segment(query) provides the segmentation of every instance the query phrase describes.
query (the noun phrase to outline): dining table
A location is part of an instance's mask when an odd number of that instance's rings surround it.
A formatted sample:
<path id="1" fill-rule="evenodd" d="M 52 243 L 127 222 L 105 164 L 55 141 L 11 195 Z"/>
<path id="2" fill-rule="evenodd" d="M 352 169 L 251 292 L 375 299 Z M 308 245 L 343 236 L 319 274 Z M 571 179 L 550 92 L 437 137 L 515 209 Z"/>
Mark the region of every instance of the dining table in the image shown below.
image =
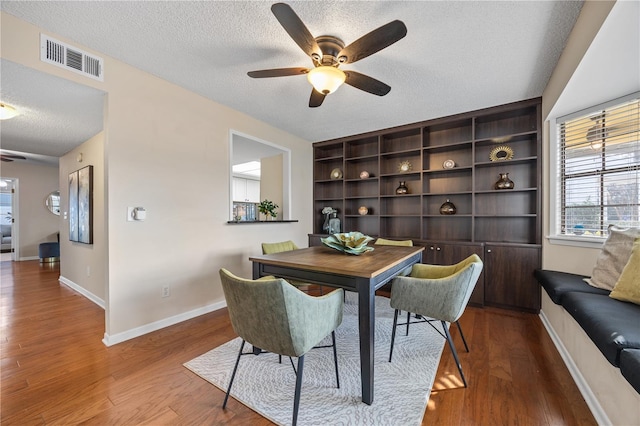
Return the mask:
<path id="1" fill-rule="evenodd" d="M 423 246 L 406 247 L 402 246 L 388 246 L 378 245 L 372 250 L 358 255 L 346 254 L 338 250 L 324 246 L 316 246 L 271 254 L 251 256 L 249 260 L 253 263 L 253 280 L 269 275 L 357 292 L 358 296 L 358 312 L 360 363 L 362 394 L 362 402 L 372 405 L 374 396 L 375 291 L 412 265 L 422 261 Z"/>

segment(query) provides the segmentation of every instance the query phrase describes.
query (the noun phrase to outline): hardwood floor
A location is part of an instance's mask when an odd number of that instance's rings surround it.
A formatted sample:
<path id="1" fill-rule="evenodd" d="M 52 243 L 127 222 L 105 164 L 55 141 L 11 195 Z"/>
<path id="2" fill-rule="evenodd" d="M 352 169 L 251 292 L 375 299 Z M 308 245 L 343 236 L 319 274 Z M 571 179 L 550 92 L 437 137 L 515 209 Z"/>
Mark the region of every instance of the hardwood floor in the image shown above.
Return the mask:
<path id="1" fill-rule="evenodd" d="M 269 421 L 231 398 L 226 412 L 221 409 L 224 394 L 183 367 L 183 363 L 235 337 L 225 309 L 107 348 L 101 341 L 104 331 L 104 312 L 91 302 L 58 282 L 59 271 L 57 267 L 42 266 L 36 261 L 21 262 L 1 262 L 0 306 L 1 358 L 1 407 L 0 424 L 5 425 L 64 425 L 81 424 L 104 425 L 272 425 Z M 467 389 L 462 387 L 449 349 L 445 348 L 422 425 L 515 425 L 596 425 L 594 420 L 551 341 L 537 316 L 494 309 L 468 308 L 461 321 L 471 352 L 465 353 L 455 326 L 451 328 L 469 384 Z"/>

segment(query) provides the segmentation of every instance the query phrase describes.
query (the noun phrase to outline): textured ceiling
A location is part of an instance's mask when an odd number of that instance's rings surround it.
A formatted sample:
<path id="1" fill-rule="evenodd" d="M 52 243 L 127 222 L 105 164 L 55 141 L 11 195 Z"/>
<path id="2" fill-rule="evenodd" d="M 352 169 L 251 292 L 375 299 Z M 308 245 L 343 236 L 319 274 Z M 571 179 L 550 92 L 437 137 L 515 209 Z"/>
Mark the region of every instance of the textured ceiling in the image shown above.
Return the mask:
<path id="1" fill-rule="evenodd" d="M 366 59 L 341 67 L 363 73 L 389 84 L 392 88 L 388 95 L 379 97 L 345 85 L 328 97 L 320 108 L 311 109 L 307 106 L 311 89 L 304 76 L 252 79 L 246 75 L 247 71 L 269 68 L 311 66 L 311 61 L 290 38 L 270 11 L 271 1 L 183 2 L 172 1 L 64 2 L 2 1 L 1 10 L 43 28 L 54 36 L 61 35 L 78 44 L 115 58 L 313 142 L 404 124 L 534 97 L 541 96 L 582 5 L 582 1 L 476 1 L 454 2 L 320 1 L 288 2 L 314 36 L 327 34 L 339 37 L 347 44 L 376 28 L 396 19 L 402 20 L 408 28 L 407 37 Z M 47 129 L 46 134 L 48 150 L 35 148 L 29 137 L 42 144 L 44 125 L 35 124 L 32 132 L 25 128 L 10 135 L 2 128 L 2 145 L 8 149 L 60 156 L 69 150 Z M 55 130 L 62 132 L 69 127 L 80 127 L 91 120 L 78 120 L 78 110 L 94 110 L 102 107 L 101 94 L 93 89 L 86 94 L 98 106 L 72 105 L 54 86 L 40 92 L 42 97 L 65 102 L 56 110 L 70 113 L 70 120 Z M 11 75 L 17 65 L 2 61 L 2 97 L 10 93 L 19 100 L 21 88 L 35 86 L 43 74 L 24 72 L 19 76 Z M 37 94 L 25 94 L 25 102 L 36 102 Z"/>

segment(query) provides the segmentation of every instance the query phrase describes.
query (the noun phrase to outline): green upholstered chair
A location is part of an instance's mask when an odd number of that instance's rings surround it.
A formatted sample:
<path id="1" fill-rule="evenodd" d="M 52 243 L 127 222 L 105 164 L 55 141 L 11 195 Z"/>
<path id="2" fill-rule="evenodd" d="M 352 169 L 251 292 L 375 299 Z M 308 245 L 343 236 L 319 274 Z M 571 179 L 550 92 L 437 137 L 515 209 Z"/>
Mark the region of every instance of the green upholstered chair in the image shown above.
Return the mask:
<path id="1" fill-rule="evenodd" d="M 225 269 L 220 269 L 220 276 L 230 318 L 234 331 L 243 339 L 223 404 L 225 409 L 238 366 L 246 342 L 265 351 L 290 357 L 297 357 L 296 382 L 293 409 L 293 426 L 297 421 L 305 354 L 331 333 L 333 344 L 325 347 L 332 347 L 333 351 L 337 385 L 339 389 L 339 379 L 336 347 L 335 342 L 335 329 L 341 324 L 343 315 L 343 289 L 337 289 L 326 295 L 318 297 L 309 296 L 282 279 L 276 278 L 256 280 L 243 279 L 234 275 Z"/>
<path id="2" fill-rule="evenodd" d="M 413 246 L 413 241 L 411 240 L 391 240 L 382 238 L 378 238 L 375 242 L 374 244 L 377 245 L 401 246 L 409 246 L 409 247 Z"/>
<path id="3" fill-rule="evenodd" d="M 297 250 L 299 249 L 293 241 L 289 240 L 287 241 L 278 242 L 272 243 L 262 243 L 262 250 L 263 254 L 271 254 L 288 251 Z M 291 284 L 299 288 L 304 291 L 309 292 L 309 283 L 296 280 L 286 280 Z M 320 285 L 320 294 L 323 295 L 323 289 Z"/>
<path id="4" fill-rule="evenodd" d="M 405 324 L 398 324 L 398 315 L 400 309 L 427 317 L 415 322 L 427 322 L 446 339 L 452 352 L 465 387 L 467 383 L 446 323 L 457 323 L 466 307 L 483 268 L 483 264 L 480 258 L 475 254 L 454 265 L 436 265 L 414 264 L 410 276 L 402 277 L 396 277 L 393 282 L 390 304 L 395 310 L 389 359 L 391 363 L 397 326 Z M 444 333 L 431 323 L 440 320 Z"/>
<path id="5" fill-rule="evenodd" d="M 413 247 L 413 240 L 391 240 L 382 238 L 378 238 L 374 243 L 374 245 L 400 246 L 404 246 Z M 381 290 L 390 291 L 392 283 L 388 283 L 381 287 Z M 407 275 L 411 272 L 411 267 L 408 267 L 399 274 L 402 275 Z"/>

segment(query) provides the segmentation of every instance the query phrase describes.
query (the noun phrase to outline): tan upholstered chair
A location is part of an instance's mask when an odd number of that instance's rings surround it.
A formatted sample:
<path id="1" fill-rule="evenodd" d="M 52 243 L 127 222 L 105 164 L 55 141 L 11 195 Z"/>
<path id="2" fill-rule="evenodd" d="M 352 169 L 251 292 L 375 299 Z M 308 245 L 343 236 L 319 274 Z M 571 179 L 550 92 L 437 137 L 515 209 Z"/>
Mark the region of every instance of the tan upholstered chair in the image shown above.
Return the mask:
<path id="1" fill-rule="evenodd" d="M 395 309 L 389 360 L 391 362 L 397 326 L 405 324 L 398 324 L 398 315 L 400 309 L 426 317 L 417 322 L 427 322 L 446 339 L 452 352 L 465 387 L 467 383 L 446 323 L 457 323 L 465 309 L 483 268 L 483 264 L 480 258 L 474 254 L 457 264 L 448 266 L 417 264 L 413 265 L 410 276 L 394 278 L 391 294 L 390 305 Z M 431 323 L 440 320 L 444 333 Z"/>
<path id="2" fill-rule="evenodd" d="M 343 315 L 343 289 L 338 289 L 320 297 L 315 297 L 305 294 L 282 279 L 275 278 L 256 280 L 243 279 L 234 275 L 225 269 L 220 269 L 220 275 L 230 318 L 234 331 L 243 339 L 223 404 L 225 409 L 238 367 L 245 343 L 269 352 L 290 357 L 297 357 L 296 383 L 293 407 L 293 426 L 297 421 L 305 354 L 331 333 L 333 345 L 323 347 L 332 347 L 333 351 L 337 385 L 339 389 L 339 379 L 336 347 L 335 342 L 335 330 L 341 324 Z"/>
<path id="3" fill-rule="evenodd" d="M 289 240 L 287 241 L 278 242 L 272 243 L 262 243 L 262 250 L 263 254 L 271 254 L 288 251 L 297 250 L 299 249 L 293 241 Z M 302 291 L 309 292 L 310 288 L 310 284 L 309 283 L 296 280 L 286 280 L 291 284 L 297 287 Z M 323 289 L 320 285 L 320 294 L 323 295 Z"/>

